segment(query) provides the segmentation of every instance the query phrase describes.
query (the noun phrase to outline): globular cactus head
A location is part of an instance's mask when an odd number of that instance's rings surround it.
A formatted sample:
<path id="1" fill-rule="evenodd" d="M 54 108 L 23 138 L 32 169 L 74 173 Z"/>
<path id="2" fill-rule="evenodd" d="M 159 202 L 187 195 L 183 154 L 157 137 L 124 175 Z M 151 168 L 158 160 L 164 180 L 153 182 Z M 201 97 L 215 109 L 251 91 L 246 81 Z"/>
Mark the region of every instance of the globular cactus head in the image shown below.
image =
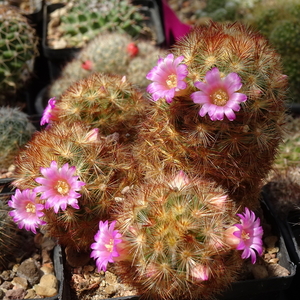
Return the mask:
<path id="1" fill-rule="evenodd" d="M 9 102 L 11 98 L 20 88 L 24 86 L 25 82 L 29 79 L 33 72 L 34 61 L 38 53 L 38 38 L 34 28 L 29 23 L 26 17 L 22 15 L 18 9 L 7 5 L 0 5 L 0 84 L 0 103 L 5 104 L 10 104 Z"/>
<path id="2" fill-rule="evenodd" d="M 239 204 L 250 207 L 258 204 L 259 195 L 263 180 L 271 169 L 281 141 L 283 132 L 282 126 L 285 121 L 285 102 L 287 78 L 282 72 L 280 57 L 263 36 L 249 27 L 239 23 L 227 24 L 210 23 L 204 26 L 195 27 L 191 32 L 175 43 L 167 57 L 160 59 L 157 64 L 146 77 L 153 82 L 148 86 L 148 91 L 159 108 L 163 110 L 161 102 L 170 103 L 164 108 L 169 110 L 169 124 L 175 128 L 186 150 L 186 157 L 190 159 L 189 169 L 197 174 L 206 175 L 228 190 L 232 198 Z M 153 159 L 150 153 L 148 161 Z"/>
<path id="3" fill-rule="evenodd" d="M 75 122 L 83 122 L 89 126 L 99 128 L 101 134 L 108 135 L 118 132 L 121 142 L 130 142 L 134 140 L 137 133 L 136 125 L 141 121 L 145 113 L 145 109 L 149 104 L 147 100 L 143 97 L 143 93 L 137 89 L 124 77 L 113 75 L 95 73 L 71 85 L 63 94 L 55 104 L 55 109 L 54 118 L 72 124 Z"/>
<path id="4" fill-rule="evenodd" d="M 3 168 L 7 168 L 14 163 L 15 158 L 19 152 L 30 139 L 32 135 L 35 130 L 35 128 L 29 119 L 28 115 L 17 108 L 5 107 L 0 107 L 0 154 L 1 152 L 0 167 Z"/>
<path id="5" fill-rule="evenodd" d="M 113 221 L 108 227 L 108 222 L 101 221 L 99 225 L 99 231 L 95 237 L 96 242 L 91 246 L 94 251 L 90 255 L 95 258 L 99 269 L 106 270 L 107 262 L 116 262 L 113 266 L 114 272 L 120 276 L 121 280 L 134 286 L 144 297 L 154 299 L 208 299 L 226 289 L 235 278 L 242 265 L 242 261 L 239 251 L 235 250 L 228 238 L 228 232 L 237 230 L 236 224 L 238 220 L 234 203 L 230 200 L 224 191 L 211 182 L 200 179 L 190 180 L 182 170 L 175 176 L 166 176 L 165 181 L 148 182 L 140 185 L 129 187 L 117 204 L 113 216 Z M 262 230 L 258 223 L 255 225 L 260 240 L 262 236 Z M 257 250 L 262 254 L 262 240 L 259 241 Z M 256 255 L 255 251 L 251 254 L 253 263 L 256 259 Z M 247 219 L 253 213 L 247 211 Z M 249 257 L 249 253 L 242 258 Z"/>
<path id="6" fill-rule="evenodd" d="M 133 37 L 140 37 L 148 35 L 145 24 L 145 16 L 139 12 L 138 6 L 133 5 L 128 0 L 96 1 L 81 0 L 74 2 L 69 2 L 61 11 L 61 16 L 58 12 L 54 12 L 58 17 L 59 24 L 56 30 L 59 32 L 60 36 L 62 36 L 67 47 L 83 47 L 89 41 L 96 37 L 99 33 L 108 31 L 115 32 L 126 33 Z"/>
<path id="7" fill-rule="evenodd" d="M 100 220 L 109 217 L 110 208 L 114 199 L 129 182 L 134 182 L 134 173 L 127 174 L 131 168 L 130 160 L 128 156 L 128 149 L 119 145 L 116 136 L 104 137 L 99 134 L 97 129 L 93 129 L 85 124 L 77 123 L 70 124 L 56 123 L 45 130 L 36 133 L 26 147 L 18 156 L 16 160 L 16 180 L 12 183 L 19 191 L 15 201 L 22 197 L 29 198 L 30 207 L 34 206 L 33 212 L 40 210 L 42 214 L 36 218 L 33 228 L 43 225 L 39 220 L 45 222 L 44 229 L 53 237 L 57 238 L 62 245 L 83 252 L 88 250 Z M 29 196 L 27 190 L 31 191 Z"/>

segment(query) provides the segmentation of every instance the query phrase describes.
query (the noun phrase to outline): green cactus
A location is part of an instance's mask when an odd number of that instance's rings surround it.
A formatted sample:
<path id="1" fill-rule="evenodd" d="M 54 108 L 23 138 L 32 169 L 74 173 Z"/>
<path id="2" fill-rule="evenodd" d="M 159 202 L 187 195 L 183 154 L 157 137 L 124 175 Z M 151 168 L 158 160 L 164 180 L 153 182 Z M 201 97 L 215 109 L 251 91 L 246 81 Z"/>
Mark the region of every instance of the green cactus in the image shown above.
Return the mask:
<path id="1" fill-rule="evenodd" d="M 63 93 L 73 83 L 80 79 L 87 77 L 91 74 L 96 72 L 110 74 L 125 75 L 130 82 L 141 88 L 145 89 L 149 82 L 145 77 L 152 65 L 154 65 L 158 57 L 164 52 L 149 41 L 135 41 L 128 35 L 115 32 L 113 33 L 101 33 L 86 45 L 82 49 L 78 54 L 74 60 L 66 64 L 59 78 L 54 81 L 49 88 L 48 94 L 49 98 L 54 97 L 59 98 Z M 128 49 L 131 45 L 136 46 L 138 51 L 134 55 L 130 53 L 130 49 Z"/>
<path id="2" fill-rule="evenodd" d="M 102 135 L 109 135 L 118 132 L 121 142 L 131 142 L 135 139 L 136 133 L 136 126 L 143 117 L 145 113 L 145 108 L 149 105 L 148 101 L 143 98 L 143 94 L 123 77 L 114 75 L 95 73 L 86 78 L 74 83 L 61 97 L 57 104 L 57 114 L 56 118 L 62 121 L 72 124 L 79 121 L 99 129 Z"/>
<path id="3" fill-rule="evenodd" d="M 285 104 L 286 78 L 282 73 L 280 58 L 264 38 L 255 31 L 239 23 L 230 24 L 212 23 L 194 29 L 184 38 L 175 43 L 171 50 L 175 57 L 184 56 L 183 63 L 187 66 L 188 74 L 185 80 L 187 87 L 177 93 L 170 104 L 162 104 L 165 100 L 156 102 L 153 106 L 154 112 L 141 124 L 139 131 L 139 138 L 134 148 L 135 157 L 139 160 L 142 168 L 149 177 L 159 177 L 162 170 L 169 168 L 172 164 L 196 174 L 201 174 L 210 178 L 229 191 L 230 197 L 240 205 L 254 208 L 259 206 L 259 196 L 263 181 L 271 169 L 282 138 L 285 115 Z M 207 115 L 199 116 L 201 105 L 194 103 L 191 98 L 191 93 L 197 91 L 193 82 L 205 80 L 205 75 L 213 68 L 217 68 L 224 77 L 231 73 L 237 73 L 243 85 L 239 92 L 247 95 L 247 101 L 241 103 L 241 108 L 236 113 L 236 118 L 231 121 L 224 116 L 224 120 L 213 120 Z M 151 115 L 162 117 L 161 110 L 165 110 L 165 122 L 156 122 Z M 162 139 L 154 138 L 156 133 L 162 134 Z"/>
<path id="4" fill-rule="evenodd" d="M 62 14 L 58 16 L 60 23 L 57 30 L 64 39 L 68 47 L 81 47 L 83 46 L 101 32 L 106 31 L 116 31 L 129 34 L 133 37 L 148 35 L 145 25 L 145 16 L 140 13 L 138 7 L 133 5 L 126 0 L 121 0 L 105 1 L 101 0 L 97 1 L 79 0 L 81 1 L 72 1 L 62 8 Z M 58 15 L 57 11 L 53 12 Z"/>
<path id="5" fill-rule="evenodd" d="M 242 264 L 239 254 L 230 248 L 225 239 L 225 230 L 236 223 L 234 203 L 224 195 L 224 191 L 208 181 L 196 179 L 183 186 L 180 182 L 173 184 L 173 177 L 166 176 L 165 181 L 133 187 L 124 195 L 123 199 L 115 210 L 116 227 L 122 235 L 123 243 L 121 253 L 125 254 L 124 259 L 115 263 L 114 270 L 123 280 L 136 288 L 140 294 L 150 299 L 211 299 L 212 296 L 224 291 L 235 278 Z"/>
<path id="6" fill-rule="evenodd" d="M 300 65 L 300 61 L 298 53 L 300 49 L 300 46 L 298 37 L 300 33 L 299 19 L 300 13 L 300 6 L 298 0 L 291 0 L 285 1 L 281 0 L 273 2 L 275 1 L 265 3 L 263 2 L 255 7 L 251 15 L 251 18 L 244 20 L 249 24 L 259 31 L 269 40 L 272 45 L 281 56 L 283 64 L 283 72 L 288 76 L 289 88 L 288 97 L 293 102 L 299 102 L 298 97 L 300 91 L 299 86 L 299 82 L 300 80 L 298 72 Z"/>
<path id="7" fill-rule="evenodd" d="M 33 66 L 35 58 L 38 54 L 38 38 L 32 26 L 28 22 L 26 17 L 22 16 L 19 10 L 13 7 L 4 5 L 0 5 L 0 65 L 0 103 L 3 105 L 10 101 L 11 95 L 14 95 L 25 83 L 33 72 Z"/>
<path id="8" fill-rule="evenodd" d="M 45 130 L 36 133 L 25 149 L 21 151 L 16 160 L 16 179 L 12 185 L 22 190 L 35 188 L 39 184 L 34 180 L 41 175 L 40 167 L 49 168 L 52 161 L 56 161 L 59 167 L 68 164 L 76 167 L 76 175 L 85 185 L 82 189 L 80 198 L 78 202 L 79 209 L 69 206 L 64 210 L 59 210 L 57 214 L 51 208 L 44 211 L 46 224 L 44 229 L 53 237 L 57 238 L 60 244 L 80 252 L 88 251 L 100 220 L 108 217 L 113 200 L 130 181 L 134 182 L 134 173 L 127 174 L 130 168 L 127 149 L 119 145 L 117 138 L 110 136 L 106 138 L 96 133 L 98 132 L 86 125 L 77 122 L 71 125 L 62 123 L 53 124 Z"/>
<path id="9" fill-rule="evenodd" d="M 3 168 L 7 168 L 14 163 L 14 160 L 17 155 L 22 147 L 28 142 L 32 135 L 35 130 L 35 128 L 29 119 L 27 114 L 23 113 L 18 108 L 2 107 L 0 109 L 0 154 L 1 152 L 0 167 Z"/>

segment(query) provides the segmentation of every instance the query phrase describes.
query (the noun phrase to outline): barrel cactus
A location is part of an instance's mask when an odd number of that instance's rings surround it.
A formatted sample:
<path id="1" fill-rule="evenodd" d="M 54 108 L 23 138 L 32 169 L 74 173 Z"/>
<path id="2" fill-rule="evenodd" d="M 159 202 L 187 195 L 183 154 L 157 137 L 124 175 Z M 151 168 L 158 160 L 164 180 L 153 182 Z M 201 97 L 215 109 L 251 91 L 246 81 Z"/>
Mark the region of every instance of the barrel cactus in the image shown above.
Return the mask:
<path id="1" fill-rule="evenodd" d="M 0 168 L 7 168 L 14 163 L 14 160 L 23 146 L 29 141 L 32 135 L 35 130 L 35 128 L 29 119 L 28 115 L 17 108 L 1 107 L 0 110 L 0 151 L 1 155 L 0 164 Z"/>
<path id="2" fill-rule="evenodd" d="M 38 38 L 34 28 L 29 23 L 26 17 L 23 16 L 18 9 L 7 5 L 0 5 L 0 48 L 1 52 L 0 65 L 0 102 L 2 105 L 6 104 L 10 104 L 12 96 L 15 95 L 18 90 L 24 86 L 25 82 L 29 79 L 33 72 L 34 61 L 38 53 Z"/>

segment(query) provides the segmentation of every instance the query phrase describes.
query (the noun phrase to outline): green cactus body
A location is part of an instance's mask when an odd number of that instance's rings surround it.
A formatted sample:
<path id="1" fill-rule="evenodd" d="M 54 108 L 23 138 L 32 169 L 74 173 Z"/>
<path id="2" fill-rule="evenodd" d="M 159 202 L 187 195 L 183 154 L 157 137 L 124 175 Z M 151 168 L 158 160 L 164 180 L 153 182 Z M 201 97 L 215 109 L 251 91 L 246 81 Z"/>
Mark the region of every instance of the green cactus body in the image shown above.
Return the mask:
<path id="1" fill-rule="evenodd" d="M 41 132 L 37 132 L 24 150 L 18 156 L 16 160 L 16 179 L 13 183 L 16 187 L 22 190 L 35 188 L 39 184 L 34 180 L 41 175 L 40 170 L 41 167 L 49 167 L 52 161 L 56 161 L 59 167 L 67 163 L 71 166 L 76 166 L 76 175 L 82 181 L 86 183 L 81 192 L 81 196 L 78 201 L 79 209 L 68 206 L 66 210 L 59 210 L 57 214 L 51 208 L 44 211 L 46 224 L 45 230 L 49 231 L 50 236 L 58 238 L 58 241 L 63 245 L 82 252 L 88 251 L 100 220 L 108 217 L 111 205 L 115 196 L 124 187 L 128 185 L 127 180 L 134 182 L 134 179 L 126 173 L 130 168 L 127 156 L 127 150 L 123 147 L 119 146 L 117 140 L 113 137 L 103 138 L 105 137 L 91 135 L 91 128 L 85 125 L 79 123 L 69 124 L 57 123 L 59 124 L 52 124 L 50 128 Z"/>
<path id="2" fill-rule="evenodd" d="M 8 95 L 15 94 L 16 91 L 23 86 L 25 82 L 33 72 L 33 65 L 35 57 L 38 55 L 38 38 L 34 30 L 28 22 L 26 17 L 22 16 L 20 12 L 17 9 L 10 6 L 0 5 L 0 51 L 1 55 L 0 60 L 0 103 L 4 104 L 5 97 Z"/>
<path id="3" fill-rule="evenodd" d="M 64 37 L 68 47 L 81 47 L 83 46 L 101 32 L 110 31 L 117 31 L 121 33 L 127 33 L 133 37 L 142 36 L 146 32 L 144 22 L 145 18 L 139 11 L 138 7 L 131 4 L 126 0 L 94 1 L 80 0 L 82 1 L 72 2 L 68 3 L 62 10 L 63 12 L 60 17 L 60 24 L 57 29 Z"/>
<path id="4" fill-rule="evenodd" d="M 0 109 L 0 154 L 1 152 L 0 167 L 3 168 L 7 168 L 14 163 L 14 160 L 21 148 L 28 142 L 32 135 L 35 130 L 35 128 L 30 121 L 27 114 L 23 113 L 18 108 L 2 107 Z"/>
<path id="5" fill-rule="evenodd" d="M 154 184 L 146 184 L 132 188 L 124 195 L 124 199 L 116 209 L 115 216 L 117 227 L 122 234 L 123 244 L 122 249 L 125 259 L 116 263 L 114 267 L 115 272 L 126 282 L 136 287 L 143 296 L 150 299 L 209 299 L 213 295 L 225 290 L 234 279 L 237 272 L 241 266 L 241 259 L 236 251 L 231 250 L 225 241 L 225 230 L 237 221 L 233 202 L 229 199 L 225 199 L 224 192 L 208 181 L 196 180 L 184 186 L 172 185 L 171 177 L 166 177 L 164 182 L 158 181 Z M 208 278 L 201 278 L 201 274 L 205 273 Z"/>
<path id="6" fill-rule="evenodd" d="M 282 125 L 285 120 L 285 103 L 286 79 L 281 70 L 280 58 L 263 37 L 242 24 L 223 24 L 211 23 L 206 26 L 195 28 L 184 38 L 178 41 L 171 50 L 175 57 L 184 56 L 183 63 L 187 66 L 188 72 L 186 80 L 188 86 L 175 97 L 170 105 L 162 106 L 160 102 L 156 102 L 157 109 L 169 109 L 169 118 L 167 122 L 153 124 L 148 132 L 152 132 L 155 128 L 174 127 L 178 134 L 178 142 L 184 145 L 186 152 L 181 154 L 190 161 L 186 170 L 209 177 L 228 190 L 232 199 L 242 206 L 252 207 L 259 206 L 259 193 L 264 180 L 271 168 L 278 150 L 279 144 L 282 140 Z M 236 114 L 235 120 L 231 121 L 225 117 L 222 121 L 217 120 L 213 121 L 207 115 L 203 117 L 199 116 L 200 105 L 194 103 L 190 97 L 191 92 L 196 91 L 194 81 L 203 81 L 205 74 L 216 66 L 224 77 L 232 72 L 238 74 L 243 84 L 239 92 L 247 95 L 247 101 L 240 104 L 241 108 Z M 137 155 L 146 151 L 152 137 L 145 138 L 142 123 Z M 145 164 L 153 164 L 158 155 L 151 151 L 145 160 Z M 162 154 L 160 141 L 156 140 L 155 148 Z M 172 136 L 163 140 L 164 145 L 168 145 Z M 171 146 L 167 151 L 173 153 Z"/>
<path id="7" fill-rule="evenodd" d="M 61 76 L 52 83 L 48 93 L 50 97 L 55 97 L 59 98 L 68 87 L 77 80 L 82 79 L 96 72 L 108 74 L 126 75 L 127 79 L 133 84 L 138 86 L 140 88 L 145 89 L 148 84 L 148 80 L 145 78 L 147 73 L 156 62 L 159 56 L 164 52 L 154 45 L 149 41 L 135 41 L 128 35 L 115 32 L 113 33 L 102 33 L 89 42 L 79 53 L 77 57 L 66 65 L 62 71 Z M 138 54 L 131 56 L 127 49 L 131 42 L 135 44 L 138 50 Z M 90 62 L 90 66 L 86 66 L 84 65 Z"/>
<path id="8" fill-rule="evenodd" d="M 83 122 L 89 126 L 95 127 L 100 129 L 101 134 L 108 135 L 118 132 L 121 142 L 125 142 L 134 141 L 136 134 L 136 125 L 143 119 L 145 108 L 149 105 L 148 101 L 143 98 L 143 94 L 133 87 L 133 85 L 127 81 L 125 77 L 114 75 L 97 74 L 96 73 L 73 84 L 61 97 L 57 103 L 58 119 L 71 124 L 78 121 Z"/>
<path id="9" fill-rule="evenodd" d="M 300 48 L 299 40 L 300 28 L 299 24 L 300 8 L 299 1 L 295 0 L 281 0 L 258 4 L 253 11 L 250 19 L 244 20 L 253 27 L 258 30 L 269 40 L 272 45 L 281 56 L 282 57 L 283 71 L 288 76 L 289 86 L 288 96 L 291 102 L 299 102 L 299 76 L 298 71 L 300 67 L 300 60 L 298 55 Z"/>

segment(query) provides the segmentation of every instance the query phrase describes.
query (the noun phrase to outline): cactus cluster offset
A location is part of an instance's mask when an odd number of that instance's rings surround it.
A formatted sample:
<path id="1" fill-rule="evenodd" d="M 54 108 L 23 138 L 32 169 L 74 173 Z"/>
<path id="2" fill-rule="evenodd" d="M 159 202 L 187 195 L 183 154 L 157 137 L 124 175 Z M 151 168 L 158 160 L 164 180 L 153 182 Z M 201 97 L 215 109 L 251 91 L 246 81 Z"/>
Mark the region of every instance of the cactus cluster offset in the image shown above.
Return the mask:
<path id="1" fill-rule="evenodd" d="M 128 0 L 96 1 L 81 0 L 79 1 L 70 1 L 62 10 L 63 12 L 60 17 L 60 23 L 57 29 L 60 34 L 64 39 L 68 47 L 81 47 L 83 46 L 101 32 L 106 31 L 115 31 L 128 34 L 134 37 L 146 35 L 145 22 L 145 16 L 139 12 L 139 8 L 131 4 Z"/>
<path id="2" fill-rule="evenodd" d="M 144 115 L 145 109 L 148 105 L 148 101 L 143 98 L 143 94 L 130 83 L 125 77 L 114 75 L 96 73 L 73 84 L 61 97 L 56 106 L 57 112 L 57 118 L 65 122 L 72 123 L 79 121 L 83 122 L 89 126 L 99 128 L 102 135 L 109 135 L 115 133 L 119 134 L 121 142 L 128 142 L 134 140 L 137 133 L 136 125 L 140 122 Z"/>
<path id="3" fill-rule="evenodd" d="M 0 5 L 0 83 L 0 103 L 5 104 L 5 95 L 15 94 L 18 89 L 20 89 L 29 78 L 33 71 L 34 58 L 38 55 L 38 38 L 33 27 L 28 22 L 27 18 L 21 15 L 20 11 L 16 8 L 6 5 Z"/>
<path id="4" fill-rule="evenodd" d="M 123 200 L 115 210 L 116 228 L 122 234 L 121 255 L 124 255 L 124 260 L 116 262 L 114 268 L 124 281 L 137 288 L 140 294 L 150 299 L 207 299 L 225 290 L 234 279 L 243 262 L 237 252 L 233 251 L 226 241 L 226 230 L 238 221 L 234 204 L 225 194 L 222 189 L 207 181 L 199 179 L 188 182 L 173 181 L 173 176 L 165 176 L 165 181 L 158 181 L 153 184 L 146 184 L 134 187 L 125 193 Z"/>
<path id="5" fill-rule="evenodd" d="M 154 45 L 149 41 L 139 40 L 135 40 L 127 34 L 123 34 L 116 32 L 111 33 L 107 32 L 98 35 L 85 46 L 82 49 L 78 54 L 75 59 L 68 63 L 63 69 L 60 77 L 53 82 L 50 87 L 48 93 L 50 97 L 55 97 L 59 98 L 68 87 L 77 80 L 82 79 L 96 72 L 108 74 L 114 74 L 122 76 L 126 75 L 129 82 L 145 90 L 149 82 L 145 77 L 150 68 L 154 65 L 163 51 Z"/>
<path id="6" fill-rule="evenodd" d="M 1 107 L 0 110 L 0 154 L 1 152 L 0 167 L 3 168 L 7 168 L 14 163 L 14 160 L 17 155 L 22 147 L 29 141 L 32 135 L 35 130 L 35 128 L 29 119 L 29 116 L 17 108 Z"/>
<path id="7" fill-rule="evenodd" d="M 271 169 L 281 141 L 283 132 L 282 126 L 285 121 L 285 107 L 286 77 L 282 72 L 280 57 L 263 36 L 250 28 L 239 23 L 229 24 L 218 24 L 212 22 L 206 26 L 196 27 L 187 35 L 176 43 L 167 57 L 159 62 L 157 67 L 152 69 L 147 78 L 153 81 L 148 89 L 155 101 L 164 98 L 171 104 L 164 107 L 169 110 L 170 123 L 180 135 L 181 142 L 186 146 L 186 156 L 190 159 L 189 168 L 198 174 L 203 174 L 214 180 L 228 190 L 232 198 L 238 203 L 249 207 L 259 205 L 258 198 L 263 181 Z M 144 151 L 150 141 L 141 139 L 140 150 Z M 161 88 L 160 81 L 166 80 L 165 89 Z M 150 152 L 148 158 L 149 164 L 153 159 Z M 165 71 L 161 78 L 157 73 Z M 156 106 L 161 107 L 160 100 Z M 161 149 L 157 144 L 155 149 Z"/>
<path id="8" fill-rule="evenodd" d="M 48 174 L 46 169 L 50 170 L 49 178 L 55 181 L 55 172 L 60 168 L 68 169 L 65 164 L 74 169 L 74 175 L 85 184 L 81 189 L 77 205 L 72 204 L 58 210 L 57 206 L 44 210 L 45 229 L 63 245 L 83 252 L 88 250 L 100 220 L 109 216 L 110 207 L 114 198 L 127 184 L 127 180 L 133 179 L 126 175 L 130 168 L 127 158 L 127 150 L 123 147 L 119 146 L 115 138 L 105 138 L 99 135 L 97 130 L 80 123 L 68 124 L 60 123 L 51 125 L 48 129 L 41 132 L 37 132 L 27 146 L 18 156 L 16 160 L 16 179 L 13 185 L 23 191 L 28 189 L 33 190 L 39 186 L 37 178 Z M 71 182 L 60 178 L 53 188 L 63 196 L 67 195 L 66 191 L 71 188 Z M 40 204 L 46 205 L 45 201 L 38 190 L 37 198 Z M 54 202 L 59 204 L 59 196 Z"/>

